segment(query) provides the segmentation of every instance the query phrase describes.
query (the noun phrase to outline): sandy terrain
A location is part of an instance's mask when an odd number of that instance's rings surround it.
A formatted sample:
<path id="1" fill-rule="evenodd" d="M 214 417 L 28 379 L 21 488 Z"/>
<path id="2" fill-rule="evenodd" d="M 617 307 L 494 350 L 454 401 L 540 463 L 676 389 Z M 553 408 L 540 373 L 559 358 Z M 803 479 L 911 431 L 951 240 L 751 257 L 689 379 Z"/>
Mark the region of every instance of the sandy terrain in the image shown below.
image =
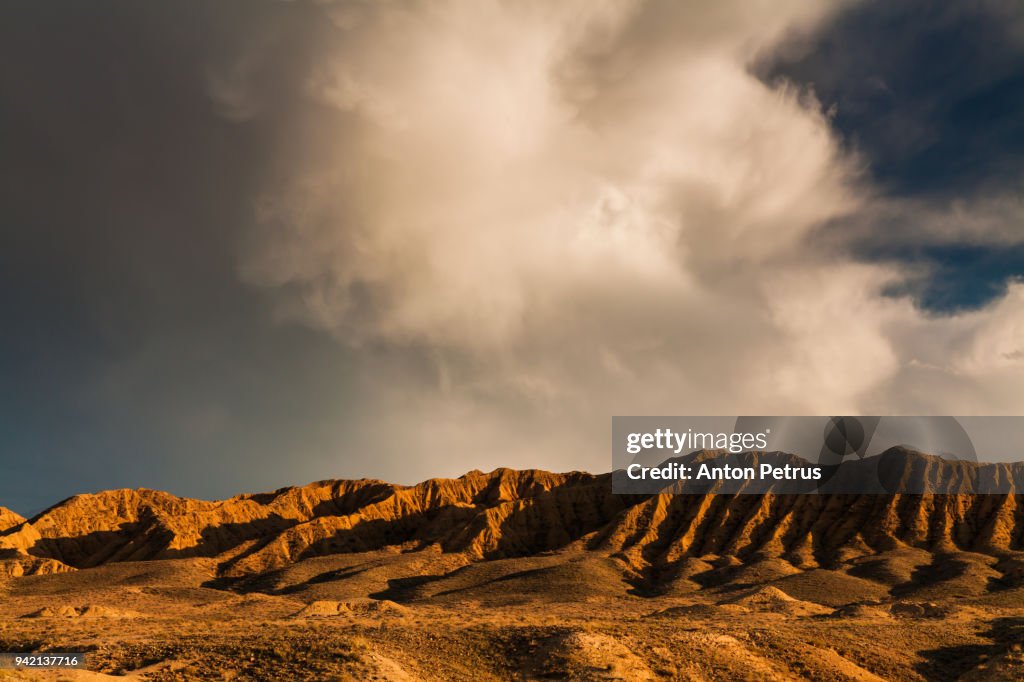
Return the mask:
<path id="1" fill-rule="evenodd" d="M 0 679 L 498 680 L 609 679 L 1024 680 L 1024 498 L 951 496 L 614 496 L 604 476 L 501 471 L 405 487 L 373 482 L 326 482 L 212 503 L 148 491 L 116 491 L 72 498 L 28 521 L 14 517 L 0 535 L 0 651 L 87 651 L 89 671 L 0 671 Z"/>

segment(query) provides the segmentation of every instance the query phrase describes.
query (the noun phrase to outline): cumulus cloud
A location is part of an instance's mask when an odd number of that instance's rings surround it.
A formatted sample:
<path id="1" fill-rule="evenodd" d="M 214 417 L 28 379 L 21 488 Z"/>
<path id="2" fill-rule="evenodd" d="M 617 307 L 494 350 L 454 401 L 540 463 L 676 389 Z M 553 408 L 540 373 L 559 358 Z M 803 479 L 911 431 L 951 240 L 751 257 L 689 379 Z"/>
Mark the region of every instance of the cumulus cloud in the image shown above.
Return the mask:
<path id="1" fill-rule="evenodd" d="M 720 2 L 699 8 L 675 2 L 437 3 L 335 3 L 322 6 L 334 29 L 302 76 L 305 98 L 318 112 L 315 130 L 295 131 L 299 146 L 282 155 L 281 184 L 266 189 L 239 267 L 244 281 L 267 290 L 281 319 L 321 328 L 359 356 L 365 399 L 351 423 L 371 451 L 394 457 L 410 451 L 437 465 L 455 452 L 461 455 L 451 474 L 465 464 L 603 468 L 611 414 L 847 413 L 912 410 L 964 413 L 1011 410 L 1022 401 L 1005 391 L 1007 372 L 1021 373 L 1021 287 L 987 309 L 967 315 L 933 318 L 885 292 L 906 276 L 891 265 L 858 263 L 839 240 L 812 239 L 822 226 L 883 210 L 861 172 L 864 161 L 843 150 L 815 98 L 785 85 L 767 85 L 750 73 L 751 60 L 826 18 L 834 2 Z M 248 118 L 250 97 L 228 69 L 211 77 L 226 116 Z M 996 398 L 973 404 L 958 397 L 990 392 Z M 1001 229 L 977 222 L 977 229 L 997 240 Z"/>

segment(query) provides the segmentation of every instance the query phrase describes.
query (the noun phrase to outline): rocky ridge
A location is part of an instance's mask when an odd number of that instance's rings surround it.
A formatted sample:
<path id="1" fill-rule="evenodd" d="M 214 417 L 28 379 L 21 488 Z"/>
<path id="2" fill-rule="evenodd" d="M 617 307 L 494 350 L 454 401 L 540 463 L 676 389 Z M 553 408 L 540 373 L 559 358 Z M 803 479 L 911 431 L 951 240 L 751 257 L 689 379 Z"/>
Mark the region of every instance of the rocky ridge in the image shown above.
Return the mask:
<path id="1" fill-rule="evenodd" d="M 404 552 L 426 551 L 457 554 L 467 562 L 536 555 L 575 546 L 595 556 L 612 557 L 637 587 L 667 591 L 719 558 L 771 560 L 780 573 L 807 571 L 903 548 L 939 552 L 967 552 L 988 556 L 1013 568 L 1024 549 L 1024 495 L 855 495 L 717 494 L 695 495 L 613 495 L 610 475 L 499 469 L 489 473 L 473 471 L 457 479 L 432 479 L 410 487 L 373 480 L 327 481 L 213 502 L 183 498 L 153 490 L 117 490 L 71 497 L 27 521 L 8 512 L 0 528 L 0 574 L 16 575 L 65 571 L 121 562 L 204 557 L 215 558 L 218 576 L 238 579 L 281 569 L 312 557 L 399 548 Z M 921 466 L 921 455 L 907 452 L 907 466 Z M 756 458 L 792 457 L 778 453 L 756 453 Z"/>

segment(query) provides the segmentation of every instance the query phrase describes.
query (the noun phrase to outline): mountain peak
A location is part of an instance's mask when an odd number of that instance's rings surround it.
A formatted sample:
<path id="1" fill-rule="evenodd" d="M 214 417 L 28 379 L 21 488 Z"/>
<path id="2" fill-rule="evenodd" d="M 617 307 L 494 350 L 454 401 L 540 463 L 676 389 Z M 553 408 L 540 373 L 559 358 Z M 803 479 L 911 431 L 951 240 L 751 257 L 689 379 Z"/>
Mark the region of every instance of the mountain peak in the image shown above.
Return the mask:
<path id="1" fill-rule="evenodd" d="M 0 533 L 1 533 L 22 523 L 26 520 L 14 512 L 4 507 L 0 507 Z"/>

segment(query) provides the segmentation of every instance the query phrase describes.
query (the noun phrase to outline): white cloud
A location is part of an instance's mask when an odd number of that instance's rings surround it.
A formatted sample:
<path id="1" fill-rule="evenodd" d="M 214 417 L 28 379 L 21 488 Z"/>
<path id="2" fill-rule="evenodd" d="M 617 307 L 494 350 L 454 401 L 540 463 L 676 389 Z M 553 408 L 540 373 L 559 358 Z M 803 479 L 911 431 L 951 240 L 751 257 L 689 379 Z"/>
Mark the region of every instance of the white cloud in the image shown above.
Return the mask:
<path id="1" fill-rule="evenodd" d="M 943 412 L 943 392 L 924 400 L 902 381 L 953 388 L 1003 382 L 992 373 L 1020 367 L 1019 291 L 974 316 L 934 319 L 881 292 L 900 275 L 885 266 L 860 264 L 807 238 L 825 222 L 872 209 L 874 198 L 858 176 L 859 160 L 843 155 L 818 104 L 790 89 L 769 87 L 748 73 L 748 62 L 791 30 L 803 30 L 825 16 L 829 2 L 721 2 L 696 10 L 688 3 L 427 3 L 326 4 L 339 32 L 306 82 L 309 98 L 332 113 L 316 133 L 317 149 L 289 156 L 290 183 L 268 191 L 241 268 L 246 281 L 272 290 L 282 315 L 324 329 L 363 354 L 365 401 L 352 427 L 378 453 L 414 449 L 435 467 L 454 450 L 466 457 L 451 469 L 502 464 L 604 468 L 608 417 L 628 413 L 854 413 L 912 405 Z M 465 442 L 502 443 L 482 454 Z M 242 99 L 228 83 L 220 89 Z"/>

